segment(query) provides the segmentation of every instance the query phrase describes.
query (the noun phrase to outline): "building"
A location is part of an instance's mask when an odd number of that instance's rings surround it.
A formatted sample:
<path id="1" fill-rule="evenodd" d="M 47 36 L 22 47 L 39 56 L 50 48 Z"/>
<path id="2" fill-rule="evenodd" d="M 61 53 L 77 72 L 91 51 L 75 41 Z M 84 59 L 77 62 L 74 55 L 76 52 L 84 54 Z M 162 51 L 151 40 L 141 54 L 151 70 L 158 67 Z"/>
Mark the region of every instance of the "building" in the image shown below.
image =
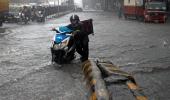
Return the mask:
<path id="1" fill-rule="evenodd" d="M 85 8 L 86 7 L 90 8 L 95 9 L 97 8 L 97 10 L 99 5 L 100 7 L 102 8 L 100 9 L 112 11 L 114 9 L 116 9 L 119 4 L 123 5 L 123 1 L 125 0 L 82 0 L 83 2 L 83 7 Z M 159 1 L 163 1 L 167 2 L 167 6 L 169 12 L 170 10 L 170 0 L 161 0 Z"/>
<path id="2" fill-rule="evenodd" d="M 10 3 L 25 3 L 23 4 L 28 3 L 37 3 L 46 2 L 48 0 L 10 0 Z"/>
<path id="3" fill-rule="evenodd" d="M 101 1 L 103 0 L 82 0 L 83 2 L 83 7 L 86 8 L 87 7 L 91 9 L 95 9 L 100 6 L 101 6 Z"/>

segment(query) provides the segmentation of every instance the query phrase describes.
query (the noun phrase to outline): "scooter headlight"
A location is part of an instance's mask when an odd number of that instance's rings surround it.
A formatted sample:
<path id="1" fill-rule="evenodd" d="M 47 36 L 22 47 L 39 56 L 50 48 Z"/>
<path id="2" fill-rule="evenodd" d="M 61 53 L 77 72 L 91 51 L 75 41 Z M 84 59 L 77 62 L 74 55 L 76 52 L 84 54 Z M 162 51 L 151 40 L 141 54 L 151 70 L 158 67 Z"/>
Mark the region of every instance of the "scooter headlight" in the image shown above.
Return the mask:
<path id="1" fill-rule="evenodd" d="M 55 44 L 53 47 L 54 50 L 57 50 L 61 48 L 59 44 Z"/>
<path id="2" fill-rule="evenodd" d="M 20 16 L 21 16 L 21 13 L 17 14 Z"/>
<path id="3" fill-rule="evenodd" d="M 20 14 L 23 16 L 24 16 L 24 13 Z"/>
<path id="4" fill-rule="evenodd" d="M 61 42 L 63 43 L 55 44 L 54 45 L 53 49 L 54 47 L 54 50 L 63 49 L 66 47 L 67 47 L 67 43 L 65 42 Z"/>

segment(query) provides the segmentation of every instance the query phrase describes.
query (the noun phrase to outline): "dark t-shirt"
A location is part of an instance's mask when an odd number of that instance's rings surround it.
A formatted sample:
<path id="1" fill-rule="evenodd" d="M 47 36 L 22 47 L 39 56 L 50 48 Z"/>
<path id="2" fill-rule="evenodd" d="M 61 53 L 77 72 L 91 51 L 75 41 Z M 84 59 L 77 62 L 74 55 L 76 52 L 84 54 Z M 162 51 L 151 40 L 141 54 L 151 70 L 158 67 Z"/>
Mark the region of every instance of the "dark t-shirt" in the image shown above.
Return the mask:
<path id="1" fill-rule="evenodd" d="M 83 41 L 81 42 L 85 43 L 89 42 L 88 34 L 86 34 L 84 30 L 83 25 L 80 21 L 78 24 L 79 25 L 74 26 L 71 24 L 70 23 L 67 27 L 72 30 L 74 31 L 78 31 L 77 36 L 78 34 L 78 40 Z"/>

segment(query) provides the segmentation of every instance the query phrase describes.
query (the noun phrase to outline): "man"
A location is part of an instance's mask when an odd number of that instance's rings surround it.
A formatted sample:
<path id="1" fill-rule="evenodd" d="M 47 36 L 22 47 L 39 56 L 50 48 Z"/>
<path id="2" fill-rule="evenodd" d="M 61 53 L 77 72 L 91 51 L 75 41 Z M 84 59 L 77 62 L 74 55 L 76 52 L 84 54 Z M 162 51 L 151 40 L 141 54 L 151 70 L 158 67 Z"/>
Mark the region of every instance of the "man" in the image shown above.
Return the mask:
<path id="1" fill-rule="evenodd" d="M 31 14 L 30 9 L 26 6 L 24 6 L 21 12 L 22 13 L 26 15 L 23 17 L 28 17 L 29 21 L 30 20 Z"/>
<path id="2" fill-rule="evenodd" d="M 31 19 L 33 22 L 36 18 L 36 7 L 34 5 L 31 9 Z"/>
<path id="3" fill-rule="evenodd" d="M 119 19 L 122 18 L 122 6 L 119 2 L 118 4 L 118 15 Z"/>
<path id="4" fill-rule="evenodd" d="M 89 46 L 88 42 L 89 42 L 88 34 L 86 34 L 83 28 L 83 27 L 82 23 L 81 23 L 78 15 L 72 15 L 70 18 L 70 20 L 71 24 L 67 26 L 67 27 L 75 32 L 72 33 L 74 38 L 73 40 L 75 44 L 76 50 L 81 56 L 80 60 L 83 62 L 87 60 L 88 60 L 89 52 Z M 72 42 L 73 43 L 69 43 L 72 44 L 74 43 Z"/>

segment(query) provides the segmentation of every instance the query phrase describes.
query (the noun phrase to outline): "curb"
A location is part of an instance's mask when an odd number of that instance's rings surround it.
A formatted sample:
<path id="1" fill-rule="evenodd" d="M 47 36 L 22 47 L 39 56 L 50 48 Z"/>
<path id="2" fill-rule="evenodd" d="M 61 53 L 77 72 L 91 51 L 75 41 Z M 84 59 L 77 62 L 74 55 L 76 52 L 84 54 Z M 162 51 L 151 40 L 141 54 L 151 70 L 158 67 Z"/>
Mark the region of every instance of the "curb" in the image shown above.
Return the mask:
<path id="1" fill-rule="evenodd" d="M 72 12 L 73 11 L 64 11 L 66 12 L 62 12 L 50 15 L 46 17 L 46 19 L 50 19 L 57 18 L 61 16 L 65 15 Z"/>

